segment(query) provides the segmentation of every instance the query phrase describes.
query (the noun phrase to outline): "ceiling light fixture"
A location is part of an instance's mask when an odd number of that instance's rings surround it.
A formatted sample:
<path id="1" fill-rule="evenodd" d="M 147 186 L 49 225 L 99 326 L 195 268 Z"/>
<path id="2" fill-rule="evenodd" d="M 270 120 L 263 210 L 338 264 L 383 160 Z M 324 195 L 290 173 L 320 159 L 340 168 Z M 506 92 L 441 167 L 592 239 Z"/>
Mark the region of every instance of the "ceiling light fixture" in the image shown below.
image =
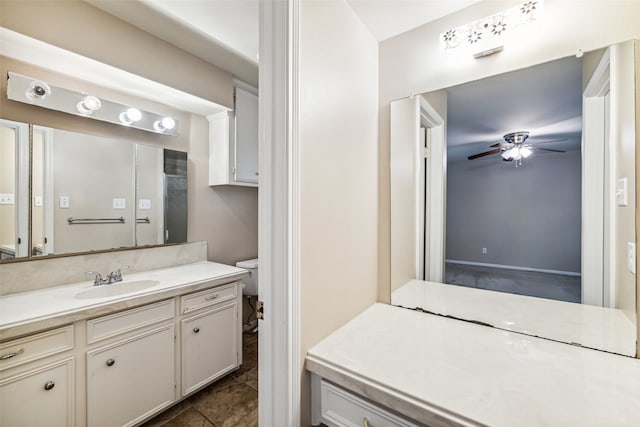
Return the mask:
<path id="1" fill-rule="evenodd" d="M 505 37 L 511 33 L 517 28 L 536 21 L 541 15 L 544 4 L 544 0 L 527 0 L 519 5 L 455 28 L 446 31 L 440 34 L 440 45 L 442 50 L 447 51 L 462 48 L 469 49 L 475 58 L 481 58 L 502 51 L 505 43 Z"/>
<path id="2" fill-rule="evenodd" d="M 85 118 L 97 120 L 163 135 L 178 136 L 178 121 L 164 114 L 158 114 L 91 95 L 78 91 L 55 85 L 30 77 L 8 71 L 7 95 L 8 99 L 39 107 L 67 113 Z"/>

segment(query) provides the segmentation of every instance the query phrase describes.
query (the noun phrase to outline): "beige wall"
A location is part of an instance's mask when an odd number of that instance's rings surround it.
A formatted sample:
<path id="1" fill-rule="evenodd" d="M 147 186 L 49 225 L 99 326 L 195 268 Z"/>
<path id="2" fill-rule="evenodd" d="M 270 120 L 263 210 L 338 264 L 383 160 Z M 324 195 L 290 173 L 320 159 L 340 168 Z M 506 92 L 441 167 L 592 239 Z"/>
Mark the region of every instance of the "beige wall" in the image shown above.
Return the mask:
<path id="1" fill-rule="evenodd" d="M 303 361 L 308 349 L 376 301 L 377 283 L 377 81 L 378 48 L 376 42 L 345 1 L 324 2 L 304 1 L 300 3 L 299 74 L 299 121 L 300 273 L 300 356 Z M 308 373 L 302 371 L 302 425 L 309 425 L 310 391 Z"/>
<path id="2" fill-rule="evenodd" d="M 231 74 L 90 5 L 79 0 L 53 0 L 43 1 L 21 0 L 3 0 L 0 4 L 0 26 L 99 61 L 115 67 L 231 108 L 233 107 L 233 91 Z"/>
<path id="3" fill-rule="evenodd" d="M 439 35 L 449 29 L 510 7 L 514 3 L 501 1 L 482 2 L 460 11 L 380 43 L 379 124 L 380 137 L 379 142 L 379 277 L 378 300 L 384 302 L 390 302 L 390 228 L 389 137 L 389 101 L 407 96 L 443 88 L 492 75 L 526 67 L 575 53 L 578 48 L 589 51 L 614 43 L 640 37 L 640 3 L 631 1 L 596 1 L 586 2 L 576 1 L 546 0 L 543 18 L 543 30 L 515 49 L 506 48 L 503 52 L 493 56 L 468 62 L 452 61 L 439 49 Z"/>

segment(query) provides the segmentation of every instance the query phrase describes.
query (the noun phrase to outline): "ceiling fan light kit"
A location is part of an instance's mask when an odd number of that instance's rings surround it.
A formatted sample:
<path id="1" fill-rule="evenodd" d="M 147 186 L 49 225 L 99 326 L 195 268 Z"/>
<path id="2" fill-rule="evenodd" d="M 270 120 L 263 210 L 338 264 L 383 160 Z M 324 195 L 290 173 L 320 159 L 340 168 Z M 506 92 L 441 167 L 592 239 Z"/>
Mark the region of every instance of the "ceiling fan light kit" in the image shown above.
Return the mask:
<path id="1" fill-rule="evenodd" d="M 535 147 L 531 144 L 525 144 L 525 142 L 529 137 L 530 133 L 527 131 L 510 132 L 502 137 L 506 141 L 494 144 L 490 147 L 498 147 L 498 148 L 474 155 L 468 156 L 468 160 L 474 160 L 478 158 L 488 156 L 494 154 L 501 153 L 502 160 L 507 161 L 514 161 L 515 167 L 518 167 L 522 165 L 522 159 L 528 158 L 532 154 L 534 149 L 556 152 L 565 152 L 562 150 L 548 149 Z M 563 141 L 567 139 L 561 139 L 557 140 L 543 141 L 535 143 L 537 144 Z"/>

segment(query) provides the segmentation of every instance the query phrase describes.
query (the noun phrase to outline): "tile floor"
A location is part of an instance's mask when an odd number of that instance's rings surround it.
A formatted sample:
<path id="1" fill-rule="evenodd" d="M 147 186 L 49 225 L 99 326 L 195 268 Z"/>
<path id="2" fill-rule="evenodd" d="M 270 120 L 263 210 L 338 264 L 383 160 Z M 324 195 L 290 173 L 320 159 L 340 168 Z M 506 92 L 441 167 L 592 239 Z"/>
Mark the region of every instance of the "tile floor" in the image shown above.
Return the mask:
<path id="1" fill-rule="evenodd" d="M 146 422 L 142 427 L 258 427 L 258 334 L 243 333 L 243 363 L 240 369 L 219 380 Z"/>
<path id="2" fill-rule="evenodd" d="M 537 297 L 569 302 L 581 303 L 581 277 L 525 271 L 446 263 L 445 283 L 463 286 Z"/>

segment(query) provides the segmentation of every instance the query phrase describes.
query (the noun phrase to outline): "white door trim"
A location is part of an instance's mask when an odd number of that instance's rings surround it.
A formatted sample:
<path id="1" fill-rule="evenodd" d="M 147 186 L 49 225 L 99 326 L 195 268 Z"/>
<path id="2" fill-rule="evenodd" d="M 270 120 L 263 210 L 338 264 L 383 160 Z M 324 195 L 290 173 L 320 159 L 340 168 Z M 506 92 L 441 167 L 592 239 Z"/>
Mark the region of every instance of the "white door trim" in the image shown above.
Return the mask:
<path id="1" fill-rule="evenodd" d="M 301 361 L 299 332 L 298 229 L 299 211 L 298 207 L 297 106 L 297 80 L 298 3 L 294 1 L 260 1 L 259 5 L 260 45 L 259 102 L 259 172 L 260 180 L 259 203 L 259 297 L 264 303 L 264 320 L 259 320 L 259 426 L 296 426 L 300 424 L 300 395 Z"/>
<path id="2" fill-rule="evenodd" d="M 54 133 L 52 128 L 34 125 L 33 132 L 41 132 L 43 135 L 43 176 L 44 183 L 43 188 L 43 236 L 46 237 L 46 243 L 43 243 L 43 255 L 54 253 L 54 150 Z"/>
<path id="3" fill-rule="evenodd" d="M 446 211 L 445 207 L 446 199 L 446 172 L 447 158 L 445 121 L 422 95 L 420 98 L 420 121 L 427 129 L 427 140 L 429 144 L 429 155 L 427 159 L 426 195 L 423 199 L 423 211 L 426 215 L 427 245 L 425 264 L 425 280 L 441 283 L 444 283 L 445 254 L 445 239 Z"/>
<path id="4" fill-rule="evenodd" d="M 609 92 L 610 74 L 610 50 L 607 49 L 586 87 L 583 93 L 583 127 L 582 160 L 582 281 L 581 300 L 582 304 L 602 306 L 604 301 L 604 283 L 607 279 L 604 275 L 603 263 L 605 255 L 603 250 L 604 244 L 604 207 L 605 190 L 603 185 L 605 169 L 603 160 L 607 149 L 608 137 L 605 133 L 604 119 L 605 109 L 605 101 L 604 96 Z"/>

